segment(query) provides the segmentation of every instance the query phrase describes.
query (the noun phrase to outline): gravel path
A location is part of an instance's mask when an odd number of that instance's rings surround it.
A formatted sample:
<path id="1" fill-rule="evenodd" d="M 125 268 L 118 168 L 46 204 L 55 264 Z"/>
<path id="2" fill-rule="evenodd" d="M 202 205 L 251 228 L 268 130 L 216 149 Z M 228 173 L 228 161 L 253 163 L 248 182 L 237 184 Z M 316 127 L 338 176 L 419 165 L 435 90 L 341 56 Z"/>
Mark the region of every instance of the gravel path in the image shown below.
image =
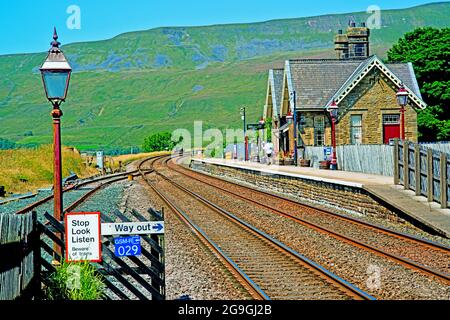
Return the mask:
<path id="1" fill-rule="evenodd" d="M 219 195 L 203 184 L 189 180 L 180 178 L 184 184 L 215 203 L 296 250 L 314 261 L 380 299 L 449 299 L 448 285 L 435 280 L 419 272 L 411 270 L 362 249 L 357 248 L 294 222 L 275 215 L 269 211 L 249 205 L 247 202 L 229 196 L 223 193 Z M 161 181 L 158 185 L 166 191 L 175 189 L 170 184 Z M 178 198 L 182 198 L 181 192 L 173 191 Z"/>
<path id="2" fill-rule="evenodd" d="M 171 300 L 189 297 L 194 300 L 238 300 L 251 298 L 222 265 L 218 260 L 184 224 L 169 210 L 165 210 L 165 216 L 166 232 L 165 236 L 166 252 L 166 299 Z M 121 211 L 134 209 L 143 214 L 151 207 L 158 209 L 166 206 L 152 190 L 140 179 L 131 184 L 127 189 L 121 205 Z"/>
<path id="3" fill-rule="evenodd" d="M 34 197 L 23 199 L 21 199 L 14 201 L 1 205 L 0 206 L 0 214 L 3 214 L 14 213 L 42 199 L 47 197 L 53 193 L 50 191 L 43 191 L 41 192 L 40 192 Z"/>

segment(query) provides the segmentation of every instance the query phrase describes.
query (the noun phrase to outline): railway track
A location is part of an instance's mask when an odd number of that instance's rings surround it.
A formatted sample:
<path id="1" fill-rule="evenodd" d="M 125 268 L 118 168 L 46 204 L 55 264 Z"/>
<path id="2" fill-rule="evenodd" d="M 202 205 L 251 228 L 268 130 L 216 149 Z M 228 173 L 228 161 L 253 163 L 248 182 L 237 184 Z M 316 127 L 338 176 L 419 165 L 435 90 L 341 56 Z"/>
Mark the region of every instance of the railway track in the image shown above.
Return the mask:
<path id="1" fill-rule="evenodd" d="M 66 196 L 68 195 L 66 194 L 84 191 L 83 188 L 88 188 L 90 189 L 79 198 L 66 207 L 65 206 L 64 212 L 72 211 L 96 193 L 107 186 L 117 182 L 125 180 L 131 175 L 135 177 L 140 176 L 140 170 L 135 170 L 110 176 L 104 176 L 99 178 L 89 179 L 82 182 L 76 185 L 74 185 L 63 190 L 63 194 Z M 14 212 L 14 214 L 21 215 L 34 210 L 38 210 L 42 206 L 47 204 L 53 200 L 54 197 L 52 193 L 51 195 L 47 196 Z"/>
<path id="2" fill-rule="evenodd" d="M 362 300 L 373 300 L 372 296 L 356 287 L 278 241 L 204 198 L 198 194 L 186 188 L 154 169 L 155 162 L 162 159 L 146 159 L 139 166 L 143 178 L 148 184 L 177 216 L 192 229 L 195 234 L 213 251 L 230 271 L 255 299 L 316 299 L 339 300 L 355 299 Z M 152 183 L 143 171 L 143 166 L 148 162 L 158 177 L 171 186 L 171 196 L 163 192 Z M 191 206 L 195 206 L 196 210 L 183 211 L 178 203 L 180 199 Z M 177 200 L 172 199 L 174 192 Z"/>
<path id="3" fill-rule="evenodd" d="M 248 202 L 303 225 L 314 229 L 356 246 L 397 262 L 409 268 L 418 270 L 450 284 L 450 248 L 440 244 L 424 239 L 391 230 L 346 216 L 304 205 L 287 198 L 262 191 L 253 189 L 231 182 L 217 178 L 173 164 L 168 164 L 168 158 L 164 163 L 170 170 L 189 178 Z"/>
<path id="4" fill-rule="evenodd" d="M 70 211 L 75 208 L 82 203 L 87 199 L 100 190 L 109 185 L 115 182 L 121 181 L 126 179 L 130 173 L 125 173 L 113 178 L 109 177 L 104 177 L 100 179 L 96 179 L 91 181 L 87 181 L 77 185 L 67 188 L 63 190 L 63 193 L 66 197 L 68 193 L 80 191 L 82 187 L 88 187 L 89 185 L 93 185 L 91 189 L 76 200 L 70 205 L 64 209 L 65 212 Z M 54 197 L 53 194 L 38 201 L 33 203 L 18 211 L 14 214 L 24 214 L 31 211 L 36 210 L 40 207 L 52 201 Z"/>

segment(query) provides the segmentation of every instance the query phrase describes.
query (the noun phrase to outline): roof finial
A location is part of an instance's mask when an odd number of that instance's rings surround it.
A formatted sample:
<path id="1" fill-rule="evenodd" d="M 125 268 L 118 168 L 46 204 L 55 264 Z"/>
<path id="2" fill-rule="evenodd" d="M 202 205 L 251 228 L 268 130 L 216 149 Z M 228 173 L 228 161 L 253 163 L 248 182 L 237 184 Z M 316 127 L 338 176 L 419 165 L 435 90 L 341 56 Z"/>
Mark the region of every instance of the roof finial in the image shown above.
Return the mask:
<path id="1" fill-rule="evenodd" d="M 52 48 L 50 49 L 59 49 L 59 47 L 61 43 L 59 42 L 58 41 L 58 37 L 56 29 L 56 27 L 54 27 L 53 41 L 51 43 Z"/>

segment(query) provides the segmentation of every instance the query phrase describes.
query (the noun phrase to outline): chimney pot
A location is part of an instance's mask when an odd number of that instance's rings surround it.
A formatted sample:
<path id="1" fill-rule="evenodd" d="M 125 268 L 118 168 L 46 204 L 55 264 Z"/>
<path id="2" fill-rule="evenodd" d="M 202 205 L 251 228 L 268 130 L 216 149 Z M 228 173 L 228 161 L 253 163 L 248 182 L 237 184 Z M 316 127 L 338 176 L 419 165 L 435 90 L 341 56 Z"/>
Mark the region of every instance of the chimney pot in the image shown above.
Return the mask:
<path id="1" fill-rule="evenodd" d="M 365 22 L 361 22 L 361 27 L 366 27 L 366 23 Z"/>
<path id="2" fill-rule="evenodd" d="M 342 35 L 343 34 L 343 30 L 341 29 L 339 29 L 338 32 L 339 35 Z"/>

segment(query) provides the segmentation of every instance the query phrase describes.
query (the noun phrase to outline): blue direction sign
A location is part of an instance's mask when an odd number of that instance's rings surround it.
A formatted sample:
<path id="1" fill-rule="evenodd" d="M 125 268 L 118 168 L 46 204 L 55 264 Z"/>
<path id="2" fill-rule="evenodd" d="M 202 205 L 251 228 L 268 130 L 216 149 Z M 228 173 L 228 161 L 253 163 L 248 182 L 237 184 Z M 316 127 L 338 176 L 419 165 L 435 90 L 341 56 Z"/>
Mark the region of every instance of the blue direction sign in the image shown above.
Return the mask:
<path id="1" fill-rule="evenodd" d="M 117 238 L 114 240 L 115 246 L 115 255 L 118 257 L 133 256 L 137 256 L 141 255 L 141 238 L 138 236 L 134 236 L 130 237 L 121 237 Z"/>
<path id="2" fill-rule="evenodd" d="M 333 148 L 331 147 L 324 147 L 324 160 L 327 161 L 325 160 L 329 160 L 331 159 L 332 151 L 333 153 Z"/>

